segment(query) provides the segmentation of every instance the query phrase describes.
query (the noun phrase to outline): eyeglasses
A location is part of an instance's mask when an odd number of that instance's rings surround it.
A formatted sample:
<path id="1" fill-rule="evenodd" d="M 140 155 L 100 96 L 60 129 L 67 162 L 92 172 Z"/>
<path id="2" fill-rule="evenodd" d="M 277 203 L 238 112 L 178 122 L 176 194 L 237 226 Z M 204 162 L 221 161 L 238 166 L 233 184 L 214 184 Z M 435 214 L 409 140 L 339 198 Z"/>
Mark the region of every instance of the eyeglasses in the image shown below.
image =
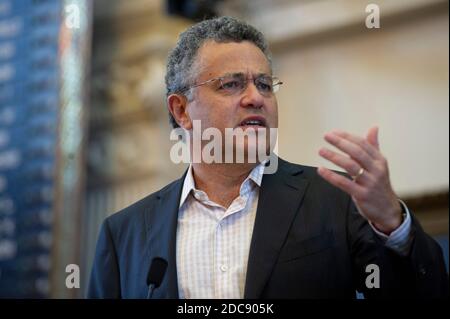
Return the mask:
<path id="1" fill-rule="evenodd" d="M 216 90 L 226 95 L 236 95 L 242 93 L 247 87 L 249 78 L 245 74 L 239 73 L 235 73 L 237 74 L 232 74 L 210 79 L 206 81 L 193 85 L 183 90 L 181 93 L 193 88 L 207 84 L 213 82 L 217 82 Z M 276 77 L 265 75 L 260 75 L 255 78 L 251 77 L 252 80 L 256 88 L 257 88 L 261 95 L 266 96 L 270 96 L 278 91 L 280 87 L 283 83 Z"/>

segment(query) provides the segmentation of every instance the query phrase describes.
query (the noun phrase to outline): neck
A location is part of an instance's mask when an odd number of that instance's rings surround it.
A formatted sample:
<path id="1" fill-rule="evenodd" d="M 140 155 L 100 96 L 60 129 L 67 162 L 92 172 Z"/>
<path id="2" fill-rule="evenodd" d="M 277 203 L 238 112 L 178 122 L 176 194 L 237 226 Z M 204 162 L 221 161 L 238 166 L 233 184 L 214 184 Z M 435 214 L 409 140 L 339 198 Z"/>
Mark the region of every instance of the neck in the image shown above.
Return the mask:
<path id="1" fill-rule="evenodd" d="M 204 191 L 208 195 L 209 199 L 227 208 L 239 194 L 240 187 L 242 183 L 248 176 L 252 169 L 258 165 L 258 163 L 250 163 L 236 164 L 232 163 L 224 164 L 216 164 L 194 163 L 192 165 L 193 176 L 197 188 Z"/>

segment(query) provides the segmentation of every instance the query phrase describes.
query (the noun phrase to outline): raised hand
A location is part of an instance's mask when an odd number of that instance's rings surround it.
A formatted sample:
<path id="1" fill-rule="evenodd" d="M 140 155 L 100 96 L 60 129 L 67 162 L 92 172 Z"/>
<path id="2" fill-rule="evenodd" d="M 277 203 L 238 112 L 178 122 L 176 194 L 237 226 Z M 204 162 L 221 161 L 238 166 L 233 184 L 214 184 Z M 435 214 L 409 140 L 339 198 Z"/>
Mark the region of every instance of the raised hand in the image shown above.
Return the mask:
<path id="1" fill-rule="evenodd" d="M 339 153 L 326 148 L 320 149 L 319 155 L 345 170 L 353 178 L 351 179 L 323 167 L 319 167 L 318 172 L 325 180 L 349 194 L 353 199 L 360 213 L 367 219 L 379 230 L 388 235 L 401 225 L 402 220 L 400 204 L 393 190 L 390 182 L 388 164 L 386 158 L 380 153 L 378 138 L 378 127 L 373 127 L 369 129 L 366 139 L 343 131 L 335 131 L 325 134 L 324 139 L 329 143 L 346 154 Z"/>

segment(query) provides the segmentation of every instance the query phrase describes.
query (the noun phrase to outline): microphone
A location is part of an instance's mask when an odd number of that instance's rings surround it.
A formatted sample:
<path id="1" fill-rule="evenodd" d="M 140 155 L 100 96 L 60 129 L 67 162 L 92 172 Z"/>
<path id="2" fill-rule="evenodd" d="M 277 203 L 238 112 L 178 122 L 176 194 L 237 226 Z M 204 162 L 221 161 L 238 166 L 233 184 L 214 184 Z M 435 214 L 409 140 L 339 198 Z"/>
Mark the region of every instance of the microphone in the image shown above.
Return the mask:
<path id="1" fill-rule="evenodd" d="M 160 285 L 163 279 L 168 265 L 166 260 L 160 257 L 156 257 L 152 260 L 147 277 L 148 292 L 147 299 L 151 299 L 154 289 L 158 288 Z"/>

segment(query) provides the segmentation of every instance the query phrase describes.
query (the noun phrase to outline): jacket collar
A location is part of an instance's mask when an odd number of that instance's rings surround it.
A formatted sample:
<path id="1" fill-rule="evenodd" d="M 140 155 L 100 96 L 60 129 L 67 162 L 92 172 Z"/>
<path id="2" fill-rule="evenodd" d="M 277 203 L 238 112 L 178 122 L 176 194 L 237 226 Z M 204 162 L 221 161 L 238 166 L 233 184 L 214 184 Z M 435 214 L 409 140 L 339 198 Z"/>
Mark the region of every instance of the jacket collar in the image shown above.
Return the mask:
<path id="1" fill-rule="evenodd" d="M 302 169 L 300 166 L 292 165 L 279 158 L 279 166 L 276 173 L 264 176 L 260 192 L 258 205 L 251 243 L 248 263 L 244 298 L 253 299 L 260 298 L 264 288 L 269 278 L 283 244 L 286 238 L 291 225 L 298 211 L 305 193 L 308 185 L 308 181 L 301 177 Z"/>

